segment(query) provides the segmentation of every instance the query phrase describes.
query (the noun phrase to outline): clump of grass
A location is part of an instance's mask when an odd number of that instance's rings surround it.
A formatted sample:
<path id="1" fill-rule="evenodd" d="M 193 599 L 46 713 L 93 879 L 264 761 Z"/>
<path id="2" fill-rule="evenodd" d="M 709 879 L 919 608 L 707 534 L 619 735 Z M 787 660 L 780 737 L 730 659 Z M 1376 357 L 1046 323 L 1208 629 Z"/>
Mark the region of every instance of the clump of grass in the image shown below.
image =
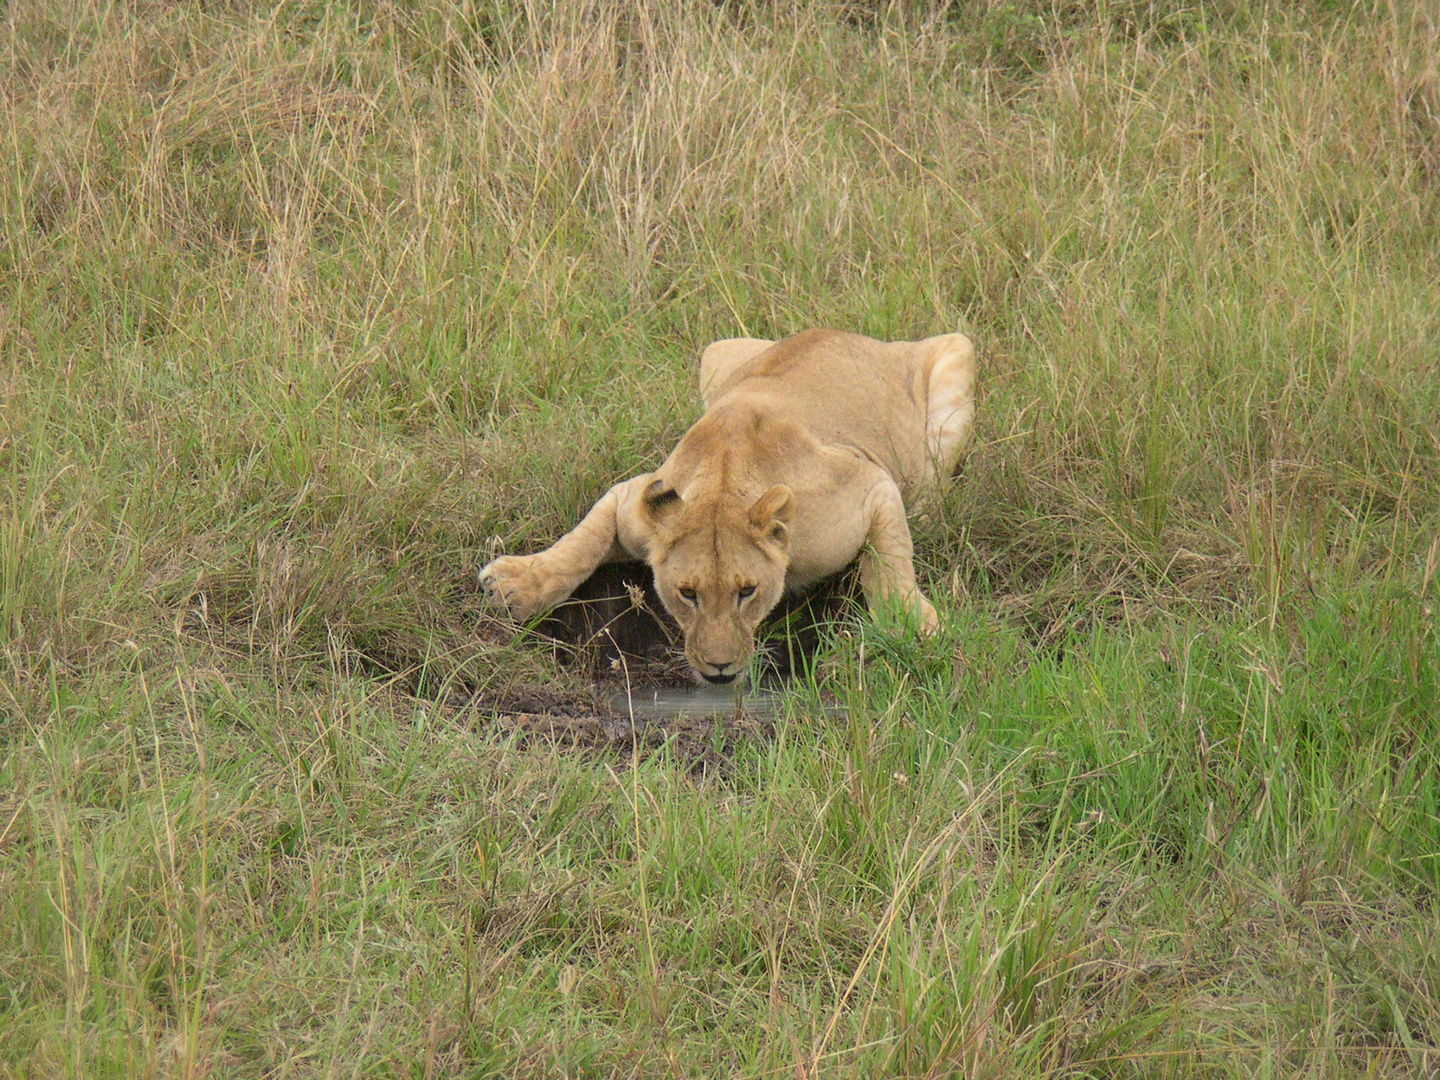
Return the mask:
<path id="1" fill-rule="evenodd" d="M 1440 1044 L 1437 973 L 1440 476 L 1436 188 L 1440 167 L 1440 28 L 1424 6 L 1177 4 L 775 5 L 618 3 L 140 7 L 14 2 L 0 28 L 0 671 L 0 1073 L 7 1075 L 1256 1075 L 1428 1075 Z M 963 328 L 982 344 L 978 437 L 952 497 L 915 523 L 921 559 L 948 630 L 930 645 L 880 624 L 842 623 L 773 741 L 730 746 L 727 780 L 696 782 L 663 759 L 598 762 L 504 740 L 461 703 L 482 684 L 556 672 L 478 605 L 473 572 L 494 551 L 547 544 L 612 480 L 656 463 L 695 415 L 695 357 L 711 339 L 829 324 L 894 339 Z"/>

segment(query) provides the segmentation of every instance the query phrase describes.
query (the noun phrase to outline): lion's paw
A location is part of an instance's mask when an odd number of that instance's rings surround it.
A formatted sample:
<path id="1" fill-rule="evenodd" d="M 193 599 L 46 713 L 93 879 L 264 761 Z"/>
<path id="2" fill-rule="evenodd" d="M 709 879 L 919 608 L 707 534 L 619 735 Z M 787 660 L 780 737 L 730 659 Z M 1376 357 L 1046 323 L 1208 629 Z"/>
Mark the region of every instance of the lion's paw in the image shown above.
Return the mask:
<path id="1" fill-rule="evenodd" d="M 919 632 L 922 637 L 932 637 L 940 630 L 940 622 L 936 610 L 931 603 L 922 596 L 919 600 L 920 620 Z"/>
<path id="2" fill-rule="evenodd" d="M 516 619 L 524 621 L 554 606 L 553 584 L 541 558 L 537 556 L 503 556 L 488 563 L 479 573 L 480 584 L 487 595 L 505 606 Z"/>

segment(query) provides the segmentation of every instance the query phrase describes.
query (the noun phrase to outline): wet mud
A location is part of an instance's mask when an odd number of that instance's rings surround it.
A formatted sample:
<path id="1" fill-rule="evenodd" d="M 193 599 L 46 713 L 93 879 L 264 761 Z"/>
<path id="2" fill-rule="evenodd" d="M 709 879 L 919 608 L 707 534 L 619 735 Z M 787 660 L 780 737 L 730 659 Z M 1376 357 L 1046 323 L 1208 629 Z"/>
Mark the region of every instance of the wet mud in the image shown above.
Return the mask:
<path id="1" fill-rule="evenodd" d="M 723 776 L 729 772 L 737 744 L 744 739 L 773 739 L 780 705 L 775 690 L 813 664 L 827 628 L 843 618 L 859 591 L 854 573 L 842 575 L 799 598 L 786 598 L 759 628 L 763 688 L 737 697 L 732 689 L 697 685 L 683 657 L 681 634 L 656 595 L 650 569 L 641 562 L 603 566 L 534 629 L 560 647 L 575 678 L 590 683 L 585 686 L 520 682 L 487 686 L 461 705 L 473 712 L 479 728 L 586 752 L 643 758 L 663 751 L 694 776 Z"/>
<path id="2" fill-rule="evenodd" d="M 614 686 L 567 690 L 553 685 L 520 683 L 484 690 L 467 703 L 476 718 L 477 728 L 500 734 L 518 736 L 522 743 L 544 743 L 574 750 L 625 758 L 637 756 L 643 759 L 662 752 L 693 776 L 725 778 L 731 771 L 738 742 L 751 739 L 772 740 L 775 735 L 775 715 L 757 715 L 743 707 L 720 711 L 698 711 L 671 715 L 616 708 Z"/>

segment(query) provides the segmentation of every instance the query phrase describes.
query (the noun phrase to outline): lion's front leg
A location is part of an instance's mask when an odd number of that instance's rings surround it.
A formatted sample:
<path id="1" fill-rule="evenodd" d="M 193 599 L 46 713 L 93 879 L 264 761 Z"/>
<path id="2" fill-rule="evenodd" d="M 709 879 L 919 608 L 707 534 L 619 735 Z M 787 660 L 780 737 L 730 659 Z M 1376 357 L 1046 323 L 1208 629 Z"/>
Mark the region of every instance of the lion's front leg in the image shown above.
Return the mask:
<path id="1" fill-rule="evenodd" d="M 889 478 L 873 487 L 866 500 L 869 522 L 866 546 L 860 553 L 859 564 L 862 588 L 869 608 L 874 612 L 881 604 L 901 601 L 918 617 L 921 632 L 927 636 L 936 632 L 940 626 L 936 610 L 920 591 L 916 582 L 913 561 L 913 545 L 899 488 Z"/>
<path id="2" fill-rule="evenodd" d="M 629 550 L 620 540 L 617 518 L 627 512 L 636 495 L 649 479 L 648 474 L 616 485 L 606 492 L 576 527 L 545 551 L 530 556 L 503 556 L 488 563 L 479 573 L 480 582 L 486 593 L 503 603 L 514 617 L 523 621 L 549 610 L 565 600 L 601 565 L 630 558 L 644 558 L 644 553 Z"/>

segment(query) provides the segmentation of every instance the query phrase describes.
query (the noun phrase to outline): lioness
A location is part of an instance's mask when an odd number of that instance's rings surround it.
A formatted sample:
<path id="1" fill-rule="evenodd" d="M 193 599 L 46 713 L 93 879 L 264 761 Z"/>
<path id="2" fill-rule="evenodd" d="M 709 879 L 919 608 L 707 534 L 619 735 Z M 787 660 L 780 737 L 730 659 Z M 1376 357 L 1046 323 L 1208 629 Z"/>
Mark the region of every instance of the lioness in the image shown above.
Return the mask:
<path id="1" fill-rule="evenodd" d="M 920 490 L 944 486 L 970 434 L 974 408 L 975 353 L 970 339 L 957 333 L 913 342 L 886 343 L 834 330 L 811 330 L 779 342 L 749 338 L 718 341 L 705 349 L 699 371 L 704 414 L 659 468 L 611 487 L 574 530 L 540 554 L 496 558 L 479 572 L 483 588 L 523 620 L 558 605 L 602 563 L 640 559 L 651 566 L 660 599 L 684 632 L 686 659 L 710 683 L 729 683 L 743 670 L 754 648 L 754 629 L 783 596 L 842 570 L 858 557 L 867 605 L 898 601 L 912 610 L 925 634 L 939 626 L 935 610 L 917 588 L 905 507 Z"/>

